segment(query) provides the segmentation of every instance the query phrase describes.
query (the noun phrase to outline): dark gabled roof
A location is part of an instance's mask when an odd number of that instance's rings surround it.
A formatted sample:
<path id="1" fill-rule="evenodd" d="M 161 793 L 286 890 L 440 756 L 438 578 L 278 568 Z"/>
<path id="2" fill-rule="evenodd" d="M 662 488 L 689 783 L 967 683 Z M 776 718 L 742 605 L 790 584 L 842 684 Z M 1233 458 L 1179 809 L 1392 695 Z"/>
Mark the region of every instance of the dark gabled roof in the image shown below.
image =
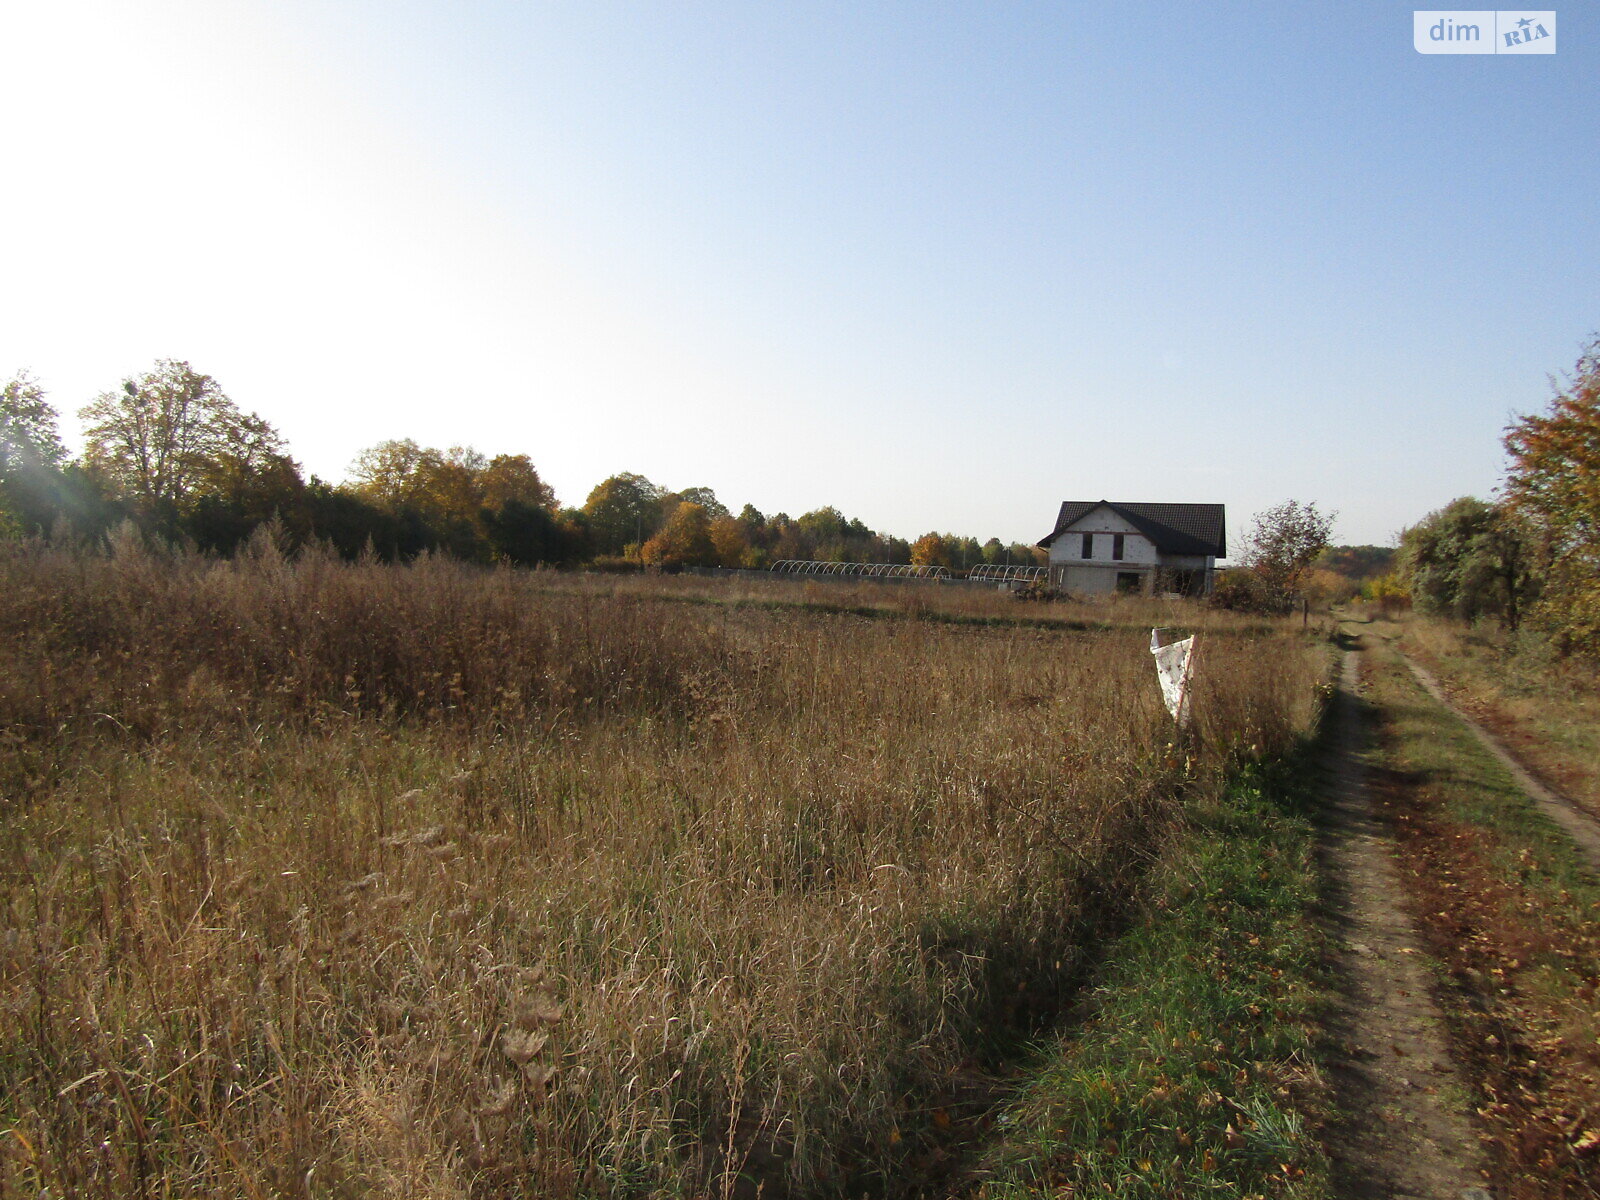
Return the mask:
<path id="1" fill-rule="evenodd" d="M 1225 557 L 1225 506 L 1220 504 L 1117 502 L 1101 501 L 1092 502 L 1063 501 L 1054 531 L 1037 545 L 1046 549 L 1064 532 L 1092 511 L 1103 506 L 1109 508 L 1150 539 L 1161 552 L 1171 554 Z"/>

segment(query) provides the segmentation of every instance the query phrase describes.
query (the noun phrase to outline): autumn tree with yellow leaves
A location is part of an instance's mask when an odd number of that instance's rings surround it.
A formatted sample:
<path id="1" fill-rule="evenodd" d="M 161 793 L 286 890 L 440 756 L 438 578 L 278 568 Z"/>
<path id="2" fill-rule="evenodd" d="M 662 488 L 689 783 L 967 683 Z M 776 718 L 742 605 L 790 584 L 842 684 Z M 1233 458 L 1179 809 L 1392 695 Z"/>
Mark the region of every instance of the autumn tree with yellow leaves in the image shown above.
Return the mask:
<path id="1" fill-rule="evenodd" d="M 1559 390 L 1544 413 L 1520 418 L 1506 430 L 1505 446 L 1512 459 L 1505 491 L 1508 507 L 1533 528 L 1546 566 L 1543 593 L 1536 607 L 1537 618 L 1552 632 L 1559 650 L 1600 659 L 1600 336 L 1596 336 L 1583 351 L 1564 389 Z"/>
<path id="2" fill-rule="evenodd" d="M 645 542 L 641 548 L 641 558 L 646 564 L 654 566 L 717 566 L 717 552 L 711 536 L 711 523 L 705 506 L 691 501 L 680 501 L 658 533 Z"/>

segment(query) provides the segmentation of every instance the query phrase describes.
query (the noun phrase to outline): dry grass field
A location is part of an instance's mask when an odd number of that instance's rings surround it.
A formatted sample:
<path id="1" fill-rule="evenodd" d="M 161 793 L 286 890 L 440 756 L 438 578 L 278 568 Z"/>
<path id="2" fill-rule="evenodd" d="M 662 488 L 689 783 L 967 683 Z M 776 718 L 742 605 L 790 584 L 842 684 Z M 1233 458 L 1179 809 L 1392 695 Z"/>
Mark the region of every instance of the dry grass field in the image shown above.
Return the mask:
<path id="1" fill-rule="evenodd" d="M 1190 631 L 1235 633 L 1276 631 L 1293 626 L 1293 622 L 1250 620 L 1230 612 L 1180 599 L 1127 594 L 1111 594 L 1040 603 L 1019 603 L 1010 592 L 996 585 L 964 582 L 886 581 L 874 578 L 779 576 L 751 573 L 718 576 L 685 572 L 677 575 L 548 575 L 545 587 L 571 594 L 663 598 L 710 604 L 818 610 L 873 615 L 925 617 L 949 623 L 1089 630 L 1178 625 Z"/>
<path id="2" fill-rule="evenodd" d="M 1313 720 L 1323 655 L 1297 633 L 1206 614 L 1193 742 L 1178 747 L 1155 685 L 1144 609 L 1082 629 L 959 623 L 904 588 L 854 614 L 715 591 L 716 581 L 590 581 L 429 561 L 405 567 L 281 556 L 265 541 L 234 562 L 147 553 L 128 541 L 107 557 L 13 544 L 0 549 L 0 1196 L 174 1197 L 907 1195 L 930 1189 L 954 1153 L 951 1117 L 1023 1042 L 1058 1021 L 1142 867 L 1239 758 L 1281 750 Z"/>

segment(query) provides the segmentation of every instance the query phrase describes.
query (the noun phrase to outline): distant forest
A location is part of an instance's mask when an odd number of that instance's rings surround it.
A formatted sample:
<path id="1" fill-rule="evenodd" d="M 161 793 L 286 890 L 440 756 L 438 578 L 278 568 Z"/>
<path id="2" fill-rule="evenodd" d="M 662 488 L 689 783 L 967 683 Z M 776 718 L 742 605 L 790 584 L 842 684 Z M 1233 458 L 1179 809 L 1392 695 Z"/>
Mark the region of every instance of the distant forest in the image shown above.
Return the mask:
<path id="1" fill-rule="evenodd" d="M 408 439 L 382 441 L 358 455 L 346 484 L 306 477 L 278 432 L 260 416 L 241 410 L 213 379 L 182 361 L 163 360 L 82 408 L 86 448 L 72 460 L 59 437 L 57 412 L 36 379 L 21 373 L 0 389 L 0 535 L 66 535 L 97 540 L 127 520 L 152 535 L 227 556 L 267 523 L 291 546 L 321 540 L 351 558 L 367 553 L 390 562 L 433 551 L 484 564 L 764 568 L 783 559 L 927 564 L 965 570 L 978 564 L 1042 564 L 1044 554 L 1034 546 L 931 532 L 911 541 L 880 533 L 826 505 L 800 515 L 764 514 L 748 503 L 735 513 L 707 486 L 672 490 L 633 472 L 616 474 L 595 485 L 581 506 L 562 506 L 526 454 L 487 456 L 469 447 L 432 448 Z"/>

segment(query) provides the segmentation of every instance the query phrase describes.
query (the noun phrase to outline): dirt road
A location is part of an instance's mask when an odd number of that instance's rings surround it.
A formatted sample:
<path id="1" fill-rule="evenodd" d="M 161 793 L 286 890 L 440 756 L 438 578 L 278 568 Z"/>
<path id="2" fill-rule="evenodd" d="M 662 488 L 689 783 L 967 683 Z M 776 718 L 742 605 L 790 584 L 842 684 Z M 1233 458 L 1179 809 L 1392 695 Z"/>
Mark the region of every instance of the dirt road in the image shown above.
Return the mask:
<path id="1" fill-rule="evenodd" d="M 1330 803 L 1321 838 L 1328 918 L 1337 948 L 1334 964 L 1341 984 L 1340 1004 L 1330 1026 L 1337 1064 L 1332 1076 L 1342 1120 L 1328 1133 L 1338 1195 L 1352 1199 L 1413 1197 L 1447 1200 L 1487 1198 L 1478 1157 L 1478 1141 L 1467 1112 L 1468 1091 L 1449 1054 L 1447 1038 L 1416 928 L 1403 903 L 1404 891 L 1393 861 L 1394 843 L 1374 818 L 1361 753 L 1367 738 L 1360 695 L 1359 652 L 1352 648 L 1344 653 L 1329 768 Z"/>

